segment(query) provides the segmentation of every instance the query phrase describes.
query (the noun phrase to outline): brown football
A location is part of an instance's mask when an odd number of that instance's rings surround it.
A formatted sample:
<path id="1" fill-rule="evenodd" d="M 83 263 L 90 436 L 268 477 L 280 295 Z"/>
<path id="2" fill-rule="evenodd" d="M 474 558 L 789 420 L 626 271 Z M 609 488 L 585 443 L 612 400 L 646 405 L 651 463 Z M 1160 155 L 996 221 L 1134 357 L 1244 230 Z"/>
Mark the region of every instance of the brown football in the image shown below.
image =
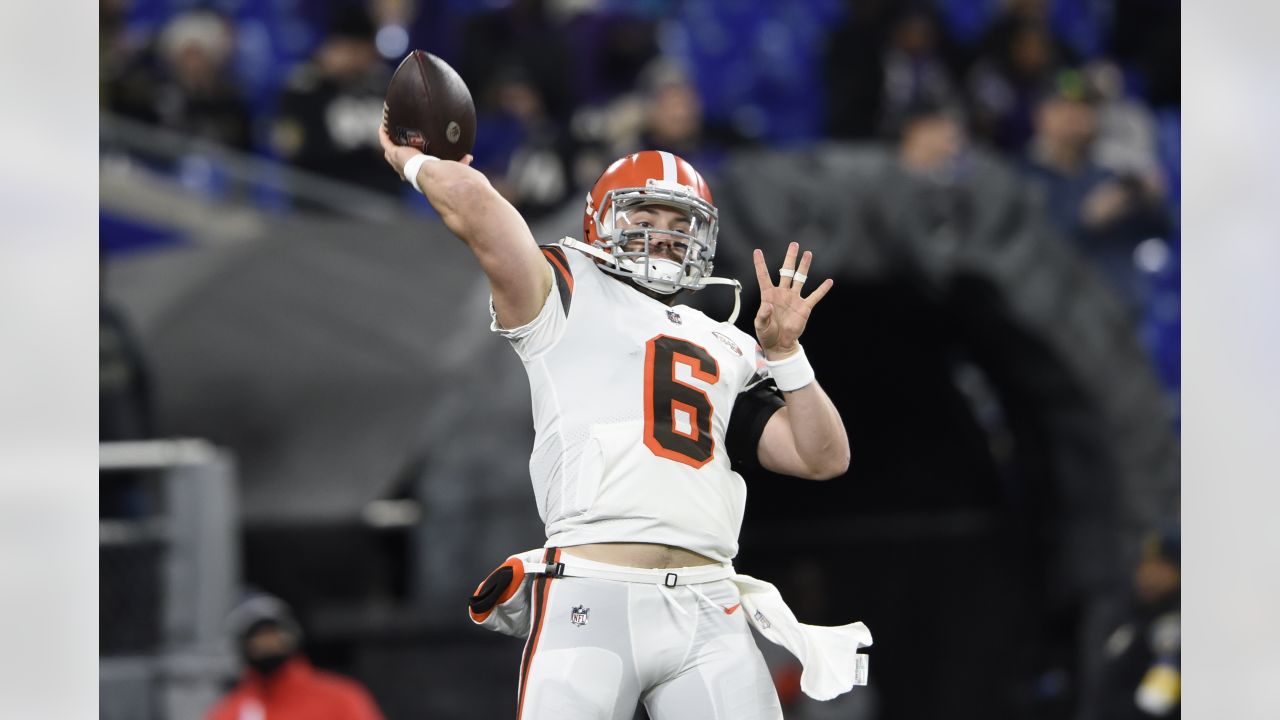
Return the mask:
<path id="1" fill-rule="evenodd" d="M 392 77 L 386 95 L 386 121 L 389 135 L 396 144 L 416 147 L 426 153 L 443 159 L 460 160 L 473 149 L 476 129 L 475 107 L 469 89 L 454 69 L 435 55 L 419 50 L 413 50 L 403 60 Z"/>

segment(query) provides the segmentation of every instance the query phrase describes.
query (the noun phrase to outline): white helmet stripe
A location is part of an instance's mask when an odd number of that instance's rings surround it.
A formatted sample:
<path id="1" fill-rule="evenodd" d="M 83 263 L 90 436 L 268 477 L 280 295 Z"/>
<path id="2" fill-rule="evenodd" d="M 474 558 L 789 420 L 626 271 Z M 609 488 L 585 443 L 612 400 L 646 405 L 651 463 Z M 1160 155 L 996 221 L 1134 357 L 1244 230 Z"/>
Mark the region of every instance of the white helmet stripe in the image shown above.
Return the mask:
<path id="1" fill-rule="evenodd" d="M 666 151 L 658 151 L 662 161 L 663 171 L 663 177 L 662 179 L 664 183 L 678 183 L 677 168 L 674 155 Z"/>

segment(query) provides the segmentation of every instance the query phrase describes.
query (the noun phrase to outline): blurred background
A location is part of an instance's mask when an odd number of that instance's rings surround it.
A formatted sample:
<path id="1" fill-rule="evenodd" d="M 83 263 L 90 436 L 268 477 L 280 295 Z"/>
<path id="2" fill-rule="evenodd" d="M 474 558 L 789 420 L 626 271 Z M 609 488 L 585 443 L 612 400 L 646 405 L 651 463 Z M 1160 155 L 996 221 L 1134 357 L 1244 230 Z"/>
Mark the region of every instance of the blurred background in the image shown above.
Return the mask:
<path id="1" fill-rule="evenodd" d="M 387 718 L 506 716 L 514 712 L 520 642 L 471 627 L 463 605 L 474 586 L 510 553 L 543 544 L 526 465 L 532 441 L 527 382 L 515 354 L 487 328 L 487 286 L 469 252 L 382 160 L 375 132 L 389 75 L 409 48 L 427 49 L 455 66 L 474 94 L 479 121 L 475 163 L 524 214 L 542 243 L 581 232 L 582 197 L 609 160 L 638 149 L 669 149 L 694 163 L 709 180 L 723 219 L 716 273 L 745 280 L 743 329 L 754 311 L 749 252 L 757 246 L 776 259 L 792 239 L 815 251 L 815 271 L 837 281 L 804 335 L 810 359 L 847 423 L 854 458 L 848 476 L 823 484 L 753 475 L 737 569 L 776 582 L 802 622 L 867 622 L 875 637 L 870 685 L 827 704 L 810 703 L 799 693 L 798 668 L 784 651 L 764 646 L 789 718 L 1129 718 L 1178 716 L 1180 512 L 1180 6 L 1163 0 L 717 0 L 100 1 L 100 699 L 102 718 L 201 718 L 240 672 L 226 616 L 247 592 L 271 592 L 292 606 L 312 663 L 363 683 Z M 713 288 L 695 299 L 710 312 L 726 314 L 732 298 Z"/>

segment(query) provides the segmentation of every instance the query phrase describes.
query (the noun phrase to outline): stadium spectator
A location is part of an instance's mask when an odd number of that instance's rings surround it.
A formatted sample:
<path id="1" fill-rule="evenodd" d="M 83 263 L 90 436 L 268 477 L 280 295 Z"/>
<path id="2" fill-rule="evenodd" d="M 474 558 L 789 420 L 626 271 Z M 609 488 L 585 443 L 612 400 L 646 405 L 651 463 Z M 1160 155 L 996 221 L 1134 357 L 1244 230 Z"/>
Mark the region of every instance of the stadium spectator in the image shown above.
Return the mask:
<path id="1" fill-rule="evenodd" d="M 1097 713 L 1097 720 L 1146 720 L 1152 718 L 1175 718 L 1180 716 L 1180 533 L 1176 528 L 1148 535 L 1142 557 L 1134 573 L 1133 583 L 1122 611 L 1111 623 L 1112 629 L 1102 650 L 1103 657 Z"/>
<path id="2" fill-rule="evenodd" d="M 478 122 L 479 129 L 474 155 L 481 159 L 475 166 L 487 175 L 501 194 L 527 217 L 538 218 L 560 207 L 577 188 L 573 180 L 574 145 L 570 137 L 549 114 L 545 100 L 538 87 L 524 70 L 517 66 L 508 66 L 497 71 L 488 87 L 482 88 Z"/>
<path id="3" fill-rule="evenodd" d="M 912 6 L 902 12 L 894 23 L 889 38 L 889 43 L 883 54 L 883 89 L 880 125 L 882 134 L 891 136 L 911 107 L 923 103 L 951 104 L 959 100 L 946 55 L 943 30 L 934 13 L 925 6 Z"/>
<path id="4" fill-rule="evenodd" d="M 1097 132 L 1092 147 L 1092 158 L 1097 165 L 1120 176 L 1131 176 L 1138 180 L 1153 198 L 1163 197 L 1165 184 L 1157 153 L 1156 122 L 1151 110 L 1141 102 L 1126 96 L 1124 76 L 1118 65 L 1105 59 L 1099 59 L 1084 66 L 1085 80 L 1097 94 Z"/>
<path id="5" fill-rule="evenodd" d="M 1025 167 L 1043 201 L 1049 220 L 1089 257 L 1123 298 L 1136 309 L 1143 302 L 1142 285 L 1133 261 L 1133 249 L 1144 239 L 1168 232 L 1168 223 L 1157 197 L 1134 176 L 1117 174 L 1098 165 L 1093 158 L 1092 151 L 1097 129 L 1097 95 L 1078 71 L 1061 72 L 1036 106 L 1035 134 L 1028 148 Z"/>
<path id="6" fill-rule="evenodd" d="M 549 14 L 545 0 L 514 0 L 495 9 L 480 12 L 470 18 L 462 29 L 461 52 L 456 68 L 471 88 L 495 87 L 499 77 L 514 67 L 521 68 L 528 83 L 535 87 L 546 112 L 552 120 L 565 128 L 578 100 L 578 92 L 575 83 L 576 76 L 571 49 L 561 25 Z"/>
<path id="7" fill-rule="evenodd" d="M 912 2 L 899 7 L 880 2 L 850 4 L 842 24 L 829 36 L 824 57 L 827 97 L 827 132 L 831 137 L 857 139 L 892 136 L 899 129 L 907 109 L 923 102 L 952 104 L 961 99 L 955 80 L 956 53 L 936 12 L 928 4 Z"/>
<path id="8" fill-rule="evenodd" d="M 952 106 L 936 103 L 922 102 L 904 110 L 903 116 L 899 122 L 899 161 L 908 172 L 919 176 L 945 180 L 951 177 L 965 140 L 965 130 L 959 111 Z"/>
<path id="9" fill-rule="evenodd" d="M 703 110 L 701 100 L 686 73 L 673 64 L 653 65 L 643 80 L 645 120 L 638 144 L 641 147 L 668 151 L 698 162 L 704 135 Z M 700 168 L 708 163 L 697 162 Z"/>
<path id="10" fill-rule="evenodd" d="M 162 125 L 239 150 L 248 150 L 251 144 L 249 112 L 230 70 L 230 61 L 234 43 L 233 26 L 227 18 L 209 11 L 193 11 L 179 16 L 165 27 L 160 36 L 160 48 L 166 74 L 156 96 L 156 109 Z"/>
<path id="11" fill-rule="evenodd" d="M 1016 154 L 1021 152 L 1033 131 L 1033 118 L 1037 99 L 1055 75 L 1067 63 L 1056 39 L 1047 26 L 1036 22 L 1021 22 L 998 34 L 990 47 L 970 68 L 966 81 L 972 119 L 972 128 L 976 136 L 1004 151 Z"/>
<path id="12" fill-rule="evenodd" d="M 192 10 L 178 15 L 164 25 L 153 45 L 136 50 L 126 39 L 121 18 L 113 12 L 111 22 L 116 30 L 108 48 L 103 48 L 104 74 L 107 93 L 107 107 L 120 114 L 239 150 L 251 148 L 251 126 L 249 110 L 231 70 L 230 63 L 234 42 L 233 26 L 226 17 L 208 10 Z"/>
<path id="13" fill-rule="evenodd" d="M 280 98 L 278 112 L 271 127 L 270 146 L 278 157 L 299 168 L 391 194 L 398 194 L 400 189 L 396 183 L 388 181 L 376 149 L 376 138 L 371 142 L 366 128 L 381 121 L 384 98 L 390 76 L 376 49 L 374 24 L 362 6 L 349 4 L 339 8 L 332 19 L 328 33 L 309 61 L 293 71 Z"/>
<path id="14" fill-rule="evenodd" d="M 1025 28 L 1032 27 L 1043 30 L 1053 55 L 1068 64 L 1075 64 L 1077 56 L 1073 48 L 1053 30 L 1050 23 L 1049 12 L 1050 8 L 1048 0 L 1003 0 L 999 14 L 988 24 L 975 45 L 977 57 L 994 57 L 1006 52 L 1015 36 L 1023 32 Z"/>
<path id="15" fill-rule="evenodd" d="M 233 640 L 245 666 L 241 680 L 206 714 L 206 720 L 244 720 L 249 717 L 264 720 L 381 720 L 382 716 L 374 700 L 365 688 L 351 679 L 313 668 L 301 651 L 301 630 L 289 607 L 279 599 L 266 594 L 255 594 L 245 600 L 233 610 L 227 621 Z"/>
<path id="16" fill-rule="evenodd" d="M 708 121 L 704 114 L 702 101 L 687 71 L 679 63 L 667 58 L 658 58 L 646 66 L 637 79 L 635 91 L 615 102 L 609 110 L 612 116 L 606 151 L 610 158 L 644 149 L 663 150 L 687 159 L 707 175 L 714 176 L 729 148 L 744 144 L 748 141 L 727 125 Z"/>

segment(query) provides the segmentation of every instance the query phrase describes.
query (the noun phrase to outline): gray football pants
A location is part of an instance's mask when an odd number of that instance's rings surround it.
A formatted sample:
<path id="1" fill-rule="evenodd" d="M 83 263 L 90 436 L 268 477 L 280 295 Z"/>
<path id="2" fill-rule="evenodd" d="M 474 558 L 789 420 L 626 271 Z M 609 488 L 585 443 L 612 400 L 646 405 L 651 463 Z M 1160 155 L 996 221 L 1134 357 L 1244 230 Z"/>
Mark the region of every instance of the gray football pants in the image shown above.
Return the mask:
<path id="1" fill-rule="evenodd" d="M 521 668 L 519 720 L 632 720 L 639 702 L 643 702 L 652 720 L 780 720 L 782 716 L 778 697 L 766 665 L 740 608 L 737 589 L 730 580 L 669 588 L 658 585 L 579 577 L 539 578 L 534 582 L 533 618 Z"/>

